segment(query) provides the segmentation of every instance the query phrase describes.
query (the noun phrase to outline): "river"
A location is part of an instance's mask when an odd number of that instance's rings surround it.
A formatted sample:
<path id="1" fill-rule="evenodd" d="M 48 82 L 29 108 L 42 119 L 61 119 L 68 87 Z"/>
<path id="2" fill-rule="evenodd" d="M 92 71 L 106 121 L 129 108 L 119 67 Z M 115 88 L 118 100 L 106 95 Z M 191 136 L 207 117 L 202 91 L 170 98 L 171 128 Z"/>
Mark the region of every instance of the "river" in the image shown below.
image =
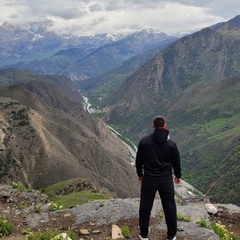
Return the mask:
<path id="1" fill-rule="evenodd" d="M 126 146 L 128 150 L 128 152 L 131 158 L 131 164 L 134 165 L 134 163 L 136 155 L 137 148 L 136 146 L 130 139 L 126 138 L 126 140 L 128 141 L 126 142 L 122 140 L 123 138 L 122 134 L 121 134 L 113 128 L 112 127 L 108 125 L 108 126 L 112 133 L 121 139 L 121 140 Z M 85 96 L 83 96 L 84 101 L 83 103 L 84 109 L 86 112 L 93 113 L 97 111 L 95 109 L 91 107 L 91 103 L 90 103 L 88 98 Z M 131 144 L 130 146 L 127 142 L 132 143 Z"/>

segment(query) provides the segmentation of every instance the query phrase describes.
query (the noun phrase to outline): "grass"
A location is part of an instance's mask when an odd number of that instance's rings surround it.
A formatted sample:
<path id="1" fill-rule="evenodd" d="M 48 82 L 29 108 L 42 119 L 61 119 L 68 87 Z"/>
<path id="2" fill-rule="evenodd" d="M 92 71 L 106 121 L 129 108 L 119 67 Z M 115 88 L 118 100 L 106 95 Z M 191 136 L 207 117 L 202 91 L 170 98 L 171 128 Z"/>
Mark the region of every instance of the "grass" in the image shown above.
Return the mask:
<path id="1" fill-rule="evenodd" d="M 182 215 L 179 213 L 177 213 L 177 220 L 181 221 L 190 222 L 191 222 L 191 219 L 187 217 Z M 162 211 L 159 213 L 159 217 L 162 218 L 164 217 L 164 213 Z"/>
<path id="2" fill-rule="evenodd" d="M 5 214 L 4 216 L 0 217 L 0 237 L 2 237 L 7 236 L 11 234 L 13 230 L 13 225 L 7 221 L 6 216 Z"/>
<path id="3" fill-rule="evenodd" d="M 57 204 L 62 206 L 63 210 L 64 208 L 68 208 L 74 206 L 81 205 L 88 202 L 98 200 L 106 199 L 110 199 L 110 196 L 102 194 L 87 192 L 89 191 L 84 190 L 76 193 L 72 193 L 64 196 L 55 197 L 51 199 L 53 202 Z M 102 204 L 103 203 L 99 204 L 102 205 Z"/>
<path id="4" fill-rule="evenodd" d="M 40 190 L 46 194 L 51 200 L 51 210 L 55 211 L 53 210 L 63 209 L 79 205 L 85 204 L 85 203 L 93 201 L 98 200 L 110 199 L 112 197 L 110 195 L 97 193 L 85 190 L 80 191 L 72 193 L 65 195 L 61 195 L 62 190 L 68 187 L 69 186 L 81 184 L 83 182 L 84 184 L 88 184 L 84 179 L 76 178 L 68 180 L 59 182 L 46 188 Z M 104 205 L 102 201 L 99 205 Z"/>
<path id="5" fill-rule="evenodd" d="M 40 190 L 45 194 L 49 196 L 50 196 L 54 195 L 52 196 L 58 195 L 58 194 L 61 190 L 62 189 L 71 182 L 69 181 L 71 180 L 65 180 L 67 181 L 62 181 L 52 185 L 46 188 Z"/>
<path id="6" fill-rule="evenodd" d="M 191 222 L 191 219 L 182 215 L 178 213 L 177 214 L 177 220 L 181 221 L 190 222 Z"/>
<path id="7" fill-rule="evenodd" d="M 124 226 L 122 227 L 121 228 L 122 234 L 124 237 L 125 238 L 130 238 L 131 233 L 129 227 L 128 226 Z"/>

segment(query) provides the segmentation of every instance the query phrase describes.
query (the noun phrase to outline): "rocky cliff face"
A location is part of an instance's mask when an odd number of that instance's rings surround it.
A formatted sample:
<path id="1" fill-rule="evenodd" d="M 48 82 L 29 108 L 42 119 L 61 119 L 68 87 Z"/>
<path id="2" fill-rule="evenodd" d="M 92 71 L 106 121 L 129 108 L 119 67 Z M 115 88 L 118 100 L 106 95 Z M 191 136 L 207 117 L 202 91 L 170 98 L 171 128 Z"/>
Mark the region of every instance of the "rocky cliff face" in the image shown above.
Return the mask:
<path id="1" fill-rule="evenodd" d="M 138 190 L 135 171 L 130 162 L 131 160 L 126 147 L 119 139 L 114 136 L 107 126 L 102 120 L 93 118 L 84 112 L 81 101 L 82 99 L 81 95 L 71 87 L 69 80 L 64 83 L 64 79 L 51 76 L 43 77 L 36 81 L 18 81 L 18 74 L 26 74 L 24 79 L 28 79 L 29 75 L 25 71 L 15 70 L 15 85 L 7 88 L 0 89 L 1 103 L 1 179 L 6 182 L 19 181 L 29 186 L 36 188 L 45 187 L 59 181 L 79 177 L 87 179 L 98 187 L 106 187 L 109 191 L 114 192 L 121 197 L 137 196 Z"/>

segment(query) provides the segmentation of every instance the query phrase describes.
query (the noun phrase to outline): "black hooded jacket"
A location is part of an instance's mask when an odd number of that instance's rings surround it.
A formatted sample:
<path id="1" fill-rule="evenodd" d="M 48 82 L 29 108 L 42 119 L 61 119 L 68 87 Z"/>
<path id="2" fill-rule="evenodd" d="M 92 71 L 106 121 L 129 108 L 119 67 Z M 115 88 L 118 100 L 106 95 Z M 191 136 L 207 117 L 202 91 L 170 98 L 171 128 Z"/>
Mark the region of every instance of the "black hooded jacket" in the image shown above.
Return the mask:
<path id="1" fill-rule="evenodd" d="M 138 149 L 136 157 L 136 168 L 138 177 L 142 177 L 143 175 L 148 176 L 159 177 L 168 175 L 168 176 L 172 174 L 172 168 L 176 178 L 181 178 L 181 174 L 180 155 L 176 143 L 170 138 L 169 131 L 165 128 L 161 128 L 159 129 L 155 129 L 153 133 L 149 135 L 144 136 L 141 140 L 138 146 Z"/>

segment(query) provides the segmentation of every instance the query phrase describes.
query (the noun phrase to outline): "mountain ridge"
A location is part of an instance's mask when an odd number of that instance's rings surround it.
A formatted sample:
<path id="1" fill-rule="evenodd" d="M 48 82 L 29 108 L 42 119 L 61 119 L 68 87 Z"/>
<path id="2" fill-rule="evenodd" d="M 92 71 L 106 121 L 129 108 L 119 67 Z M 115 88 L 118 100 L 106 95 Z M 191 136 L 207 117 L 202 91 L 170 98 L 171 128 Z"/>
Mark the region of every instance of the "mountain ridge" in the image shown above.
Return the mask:
<path id="1" fill-rule="evenodd" d="M 0 46 L 1 44 L 0 53 L 1 67 L 29 69 L 41 74 L 62 74 L 74 81 L 80 81 L 100 74 L 116 66 L 131 57 L 135 55 L 156 47 L 160 45 L 164 45 L 177 39 L 159 31 L 153 29 L 149 29 L 123 34 L 100 34 L 93 36 L 59 35 L 51 30 L 51 21 L 47 21 L 40 23 L 33 23 L 30 27 L 26 28 L 13 26 L 7 23 L 0 26 Z M 59 52 L 62 53 L 60 58 Z"/>
<path id="2" fill-rule="evenodd" d="M 130 158 L 126 147 L 120 140 L 115 137 L 104 122 L 100 119 L 95 119 L 85 112 L 82 105 L 80 93 L 69 85 L 71 81 L 57 76 L 41 76 L 25 70 L 15 70 L 14 76 L 16 80 L 12 82 L 11 87 L 0 88 L 1 106 L 1 167 L 1 179 L 6 182 L 19 181 L 26 185 L 36 188 L 45 187 L 58 181 L 77 177 L 82 177 L 87 179 L 99 188 L 104 187 L 122 197 L 133 196 L 137 194 L 139 186 L 135 180 L 135 172 L 130 162 Z M 27 79 L 28 76 L 38 76 L 39 81 L 29 80 L 26 82 L 18 80 L 18 76 L 23 76 Z M 4 70 L 5 75 L 11 76 L 11 69 Z"/>
<path id="3" fill-rule="evenodd" d="M 191 35 L 182 38 L 173 43 L 163 51 L 159 53 L 135 72 L 126 78 L 118 89 L 101 101 L 102 107 L 106 113 L 104 117 L 106 122 L 113 125 L 134 141 L 138 142 L 142 136 L 150 131 L 150 127 L 153 117 L 160 114 L 165 116 L 173 136 L 179 144 L 183 159 L 184 176 L 189 182 L 200 190 L 214 196 L 216 201 L 223 200 L 232 203 L 239 204 L 239 187 L 235 180 L 238 169 L 239 152 L 238 148 L 239 140 L 239 124 L 237 120 L 239 116 L 239 96 L 240 69 L 239 65 L 240 57 L 238 50 L 240 43 L 240 39 L 236 32 L 236 19 L 233 19 L 234 30 L 223 32 L 220 27 L 225 24 L 219 25 L 217 29 L 206 28 Z M 209 131 L 210 136 L 206 135 Z"/>

